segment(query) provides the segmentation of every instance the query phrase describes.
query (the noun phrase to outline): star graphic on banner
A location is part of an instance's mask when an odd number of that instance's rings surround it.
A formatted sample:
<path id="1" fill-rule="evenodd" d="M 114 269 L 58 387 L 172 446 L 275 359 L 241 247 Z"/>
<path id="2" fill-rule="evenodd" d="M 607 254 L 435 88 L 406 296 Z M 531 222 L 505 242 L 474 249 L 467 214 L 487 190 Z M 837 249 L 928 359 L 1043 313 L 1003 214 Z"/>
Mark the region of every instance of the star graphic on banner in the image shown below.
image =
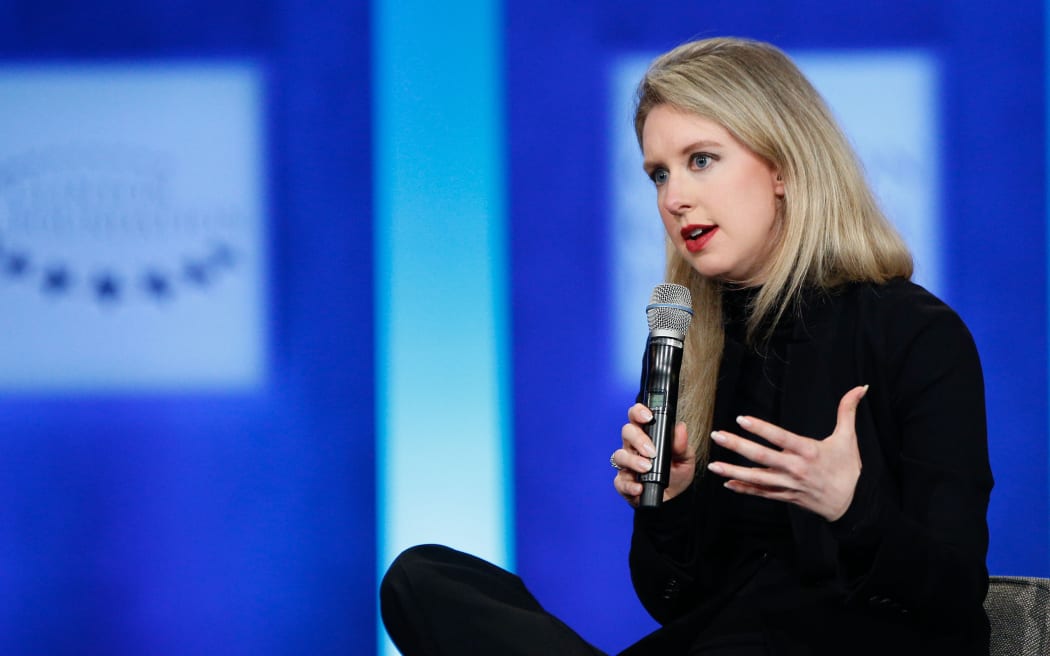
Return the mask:
<path id="1" fill-rule="evenodd" d="M 67 292 L 72 282 L 69 270 L 63 266 L 56 266 L 50 268 L 45 271 L 43 279 L 43 291 L 56 294 Z"/>
<path id="2" fill-rule="evenodd" d="M 10 253 L 5 259 L 3 269 L 6 274 L 10 277 L 21 277 L 28 273 L 29 267 L 29 259 L 24 253 Z"/>
<path id="3" fill-rule="evenodd" d="M 172 291 L 171 284 L 167 276 L 156 271 L 150 271 L 145 276 L 143 282 L 148 294 L 157 300 L 166 300 L 171 297 Z"/>
<path id="4" fill-rule="evenodd" d="M 210 274 L 207 268 L 203 263 L 190 261 L 185 264 L 184 273 L 187 279 L 199 286 L 207 285 L 210 281 Z"/>
<path id="5" fill-rule="evenodd" d="M 94 289 L 97 299 L 102 302 L 114 302 L 119 299 L 120 289 L 119 281 L 112 273 L 106 273 L 96 277 L 94 281 Z"/>
<path id="6" fill-rule="evenodd" d="M 213 249 L 209 259 L 210 263 L 218 267 L 231 268 L 234 264 L 235 260 L 233 250 L 228 244 L 220 243 Z"/>

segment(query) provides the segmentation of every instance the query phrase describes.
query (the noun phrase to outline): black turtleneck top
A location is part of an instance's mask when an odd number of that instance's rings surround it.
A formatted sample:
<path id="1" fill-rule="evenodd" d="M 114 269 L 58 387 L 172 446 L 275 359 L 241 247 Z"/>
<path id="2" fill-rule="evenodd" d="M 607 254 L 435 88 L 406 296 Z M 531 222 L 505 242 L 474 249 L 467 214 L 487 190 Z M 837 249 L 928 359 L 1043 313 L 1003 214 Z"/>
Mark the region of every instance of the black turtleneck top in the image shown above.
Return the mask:
<path id="1" fill-rule="evenodd" d="M 729 402 L 732 417 L 744 415 L 751 416 L 776 424 L 780 424 L 780 401 L 787 354 L 787 346 L 793 331 L 794 319 L 786 312 L 771 333 L 762 326 L 750 341 L 747 336 L 747 318 L 759 288 L 725 289 L 722 298 L 726 342 L 736 342 L 742 353 L 739 374 Z M 746 561 L 773 552 L 789 558 L 792 541 L 787 506 L 782 502 L 724 490 L 717 501 L 727 510 L 724 514 L 726 521 L 721 527 L 719 543 L 732 552 L 728 561 Z M 712 444 L 711 459 L 747 466 L 755 466 L 742 456 Z M 773 448 L 768 442 L 746 431 L 735 424 L 728 426 L 714 426 L 714 430 L 725 430 Z"/>
<path id="2" fill-rule="evenodd" d="M 735 424 L 734 415 L 753 415 L 819 440 L 834 428 L 833 405 L 850 385 L 873 384 L 858 416 L 857 439 L 864 465 L 850 508 L 833 523 L 791 505 L 729 491 L 722 476 L 703 470 L 689 488 L 657 509 L 635 511 L 631 554 L 631 579 L 645 607 L 664 626 L 639 643 L 639 653 L 679 653 L 694 656 L 772 649 L 778 653 L 888 653 L 900 645 L 919 644 L 948 653 L 987 654 L 989 630 L 982 603 L 987 586 L 987 505 L 992 479 L 988 462 L 980 362 L 971 336 L 955 312 L 921 288 L 901 279 L 880 284 L 858 283 L 831 290 L 805 290 L 773 328 L 760 326 L 748 340 L 746 324 L 757 290 L 726 290 L 722 297 L 725 342 L 715 402 L 713 428 L 760 441 Z M 712 443 L 708 460 L 753 465 Z"/>

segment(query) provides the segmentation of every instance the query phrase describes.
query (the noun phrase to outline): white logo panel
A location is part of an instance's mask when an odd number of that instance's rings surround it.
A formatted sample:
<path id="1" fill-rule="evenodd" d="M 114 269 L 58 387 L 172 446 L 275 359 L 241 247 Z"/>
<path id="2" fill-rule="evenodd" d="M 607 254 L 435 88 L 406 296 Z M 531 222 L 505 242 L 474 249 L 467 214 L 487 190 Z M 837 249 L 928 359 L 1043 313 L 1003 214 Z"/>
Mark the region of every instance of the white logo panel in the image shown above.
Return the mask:
<path id="1" fill-rule="evenodd" d="M 264 380 L 266 353 L 265 215 L 260 76 L 254 68 L 240 65 L 12 66 L 0 70 L 0 390 L 25 392 L 230 390 L 252 388 Z"/>

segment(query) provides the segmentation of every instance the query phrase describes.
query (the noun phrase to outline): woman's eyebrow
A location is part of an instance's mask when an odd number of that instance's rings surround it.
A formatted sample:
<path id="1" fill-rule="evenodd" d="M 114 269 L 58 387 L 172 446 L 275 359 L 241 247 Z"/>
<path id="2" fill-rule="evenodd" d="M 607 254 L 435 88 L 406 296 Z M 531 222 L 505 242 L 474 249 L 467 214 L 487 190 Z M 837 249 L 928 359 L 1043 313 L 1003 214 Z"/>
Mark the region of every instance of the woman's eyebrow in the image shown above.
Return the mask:
<path id="1" fill-rule="evenodd" d="M 700 149 L 709 148 L 718 148 L 724 146 L 720 142 L 713 140 L 705 140 L 707 139 L 689 143 L 678 152 L 682 155 L 688 155 Z M 643 163 L 643 170 L 649 171 L 661 165 L 661 162 L 654 160 L 645 160 Z"/>

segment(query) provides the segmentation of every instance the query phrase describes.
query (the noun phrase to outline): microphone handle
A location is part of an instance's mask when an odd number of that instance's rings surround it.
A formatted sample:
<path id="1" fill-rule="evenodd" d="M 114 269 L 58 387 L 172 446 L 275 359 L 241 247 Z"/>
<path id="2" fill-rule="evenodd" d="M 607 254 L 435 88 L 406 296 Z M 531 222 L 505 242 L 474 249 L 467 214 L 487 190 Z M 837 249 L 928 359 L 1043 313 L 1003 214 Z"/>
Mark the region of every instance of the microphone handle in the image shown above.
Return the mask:
<path id="1" fill-rule="evenodd" d="M 682 340 L 661 331 L 654 331 L 649 338 L 647 346 L 647 365 L 643 385 L 644 395 L 643 402 L 653 414 L 653 420 L 645 427 L 658 455 L 651 459 L 652 467 L 649 472 L 640 475 L 639 480 L 644 484 L 639 507 L 654 508 L 661 506 L 664 491 L 669 483 L 674 432 L 677 421 L 677 409 L 679 378 L 684 344 Z"/>

